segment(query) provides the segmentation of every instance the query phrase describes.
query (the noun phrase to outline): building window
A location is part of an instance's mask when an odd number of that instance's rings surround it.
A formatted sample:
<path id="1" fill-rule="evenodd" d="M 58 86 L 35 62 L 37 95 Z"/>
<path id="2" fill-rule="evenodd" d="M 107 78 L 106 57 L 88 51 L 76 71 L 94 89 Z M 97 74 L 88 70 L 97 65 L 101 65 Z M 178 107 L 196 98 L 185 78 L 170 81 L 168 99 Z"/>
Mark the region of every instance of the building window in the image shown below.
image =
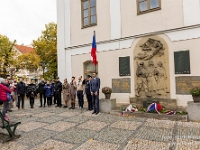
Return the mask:
<path id="1" fill-rule="evenodd" d="M 96 8 L 96 0 L 83 0 L 81 1 L 82 3 L 82 26 L 83 28 L 86 27 L 92 26 L 97 24 Z"/>
<path id="2" fill-rule="evenodd" d="M 84 62 L 84 78 L 87 78 L 87 75 L 91 75 L 92 77 L 92 73 L 95 72 L 98 74 L 98 63 L 96 66 L 91 62 L 93 61 L 88 61 Z"/>
<path id="3" fill-rule="evenodd" d="M 157 10 L 160 10 L 161 8 L 161 0 L 137 0 L 138 10 L 138 14 L 141 14 Z"/>
<path id="4" fill-rule="evenodd" d="M 191 73 L 190 68 L 190 54 L 189 50 L 185 50 L 187 51 L 182 51 L 174 52 L 174 56 L 175 68 L 175 74 L 189 74 Z"/>

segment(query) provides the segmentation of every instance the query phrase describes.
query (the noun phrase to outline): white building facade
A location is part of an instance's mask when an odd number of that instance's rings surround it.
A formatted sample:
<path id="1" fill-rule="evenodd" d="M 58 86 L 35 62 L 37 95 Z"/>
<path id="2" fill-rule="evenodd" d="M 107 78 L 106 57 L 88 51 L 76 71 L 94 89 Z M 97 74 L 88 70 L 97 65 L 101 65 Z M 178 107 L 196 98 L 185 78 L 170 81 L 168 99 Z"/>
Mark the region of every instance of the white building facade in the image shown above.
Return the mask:
<path id="1" fill-rule="evenodd" d="M 90 61 L 91 57 L 90 55 L 93 32 L 96 31 L 97 51 L 97 56 L 98 64 L 97 71 L 101 81 L 101 88 L 105 86 L 116 88 L 116 82 L 127 78 L 129 82 L 128 88 L 126 92 L 120 91 L 120 88 L 115 90 L 111 97 L 116 98 L 117 103 L 130 103 L 130 98 L 138 98 L 136 92 L 140 85 L 139 94 L 144 95 L 145 91 L 145 83 L 141 83 L 137 71 L 137 63 L 144 62 L 146 69 L 151 59 L 154 63 L 155 69 L 158 68 L 157 63 L 161 61 L 166 72 L 166 85 L 169 90 L 167 94 L 158 94 L 154 93 L 149 97 L 156 98 L 177 99 L 177 105 L 183 107 L 187 106 L 187 102 L 192 100 L 192 96 L 187 93 L 192 86 L 200 86 L 198 77 L 200 73 L 200 61 L 199 57 L 200 39 L 200 0 L 57 0 L 57 20 L 58 28 L 57 32 L 58 38 L 57 44 L 58 54 L 58 74 L 61 79 L 67 78 L 69 81 L 73 75 L 77 77 L 81 74 L 84 78 L 88 74 L 95 70 Z M 120 57 L 129 57 L 129 68 L 130 74 L 120 75 Z M 184 52 L 188 51 L 189 55 L 186 55 L 187 64 L 180 66 L 179 58 L 184 63 L 183 59 L 179 57 L 175 57 L 176 52 Z M 157 51 L 152 56 L 148 54 L 154 47 Z M 154 46 L 148 43 L 148 39 L 153 39 Z M 184 79 L 192 81 L 192 83 L 181 81 Z M 145 46 L 142 47 L 141 44 L 146 45 L 149 50 L 145 50 Z M 100 92 L 100 99 L 105 96 Z M 141 52 L 147 56 L 141 57 Z M 179 70 L 182 68 L 182 72 Z"/>

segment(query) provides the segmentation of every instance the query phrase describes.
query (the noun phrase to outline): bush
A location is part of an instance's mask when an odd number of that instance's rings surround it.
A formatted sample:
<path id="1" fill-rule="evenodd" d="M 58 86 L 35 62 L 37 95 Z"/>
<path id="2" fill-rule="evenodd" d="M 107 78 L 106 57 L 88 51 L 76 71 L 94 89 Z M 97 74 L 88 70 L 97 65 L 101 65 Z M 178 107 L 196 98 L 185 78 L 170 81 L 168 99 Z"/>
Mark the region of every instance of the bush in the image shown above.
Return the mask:
<path id="1" fill-rule="evenodd" d="M 102 93 L 107 94 L 111 94 L 112 92 L 112 88 L 108 87 L 103 87 L 102 89 Z"/>
<path id="2" fill-rule="evenodd" d="M 194 87 L 196 88 L 192 88 L 190 91 L 190 94 L 193 96 L 200 96 L 200 88 L 199 87 Z"/>

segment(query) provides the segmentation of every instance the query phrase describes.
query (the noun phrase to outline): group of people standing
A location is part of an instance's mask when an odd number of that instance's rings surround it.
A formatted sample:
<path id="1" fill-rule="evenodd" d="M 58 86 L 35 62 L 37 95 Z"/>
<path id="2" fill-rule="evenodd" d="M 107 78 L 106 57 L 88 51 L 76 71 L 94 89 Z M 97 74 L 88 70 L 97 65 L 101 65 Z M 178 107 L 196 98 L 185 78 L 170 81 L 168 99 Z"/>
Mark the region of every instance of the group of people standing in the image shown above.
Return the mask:
<path id="1" fill-rule="evenodd" d="M 100 79 L 97 77 L 95 71 L 93 74 L 93 77 L 89 75 L 87 75 L 87 79 L 83 80 L 82 81 L 82 76 L 80 76 L 78 77 L 78 81 L 76 81 L 74 76 L 72 76 L 71 82 L 67 82 L 69 81 L 66 79 L 65 79 L 63 84 L 62 85 L 63 101 L 64 99 L 65 104 L 63 108 L 67 108 L 69 106 L 69 102 L 71 99 L 71 107 L 70 105 L 69 109 L 75 109 L 75 100 L 77 96 L 78 101 L 79 109 L 83 109 L 84 101 L 84 96 L 85 94 L 88 102 L 88 110 L 90 111 L 94 110 L 92 114 L 98 114 L 99 112 L 99 95 L 100 83 Z"/>
<path id="2" fill-rule="evenodd" d="M 12 101 L 10 101 L 10 105 L 7 98 L 6 93 L 10 93 L 12 95 L 13 101 L 16 101 L 16 106 L 18 107 L 18 111 L 20 108 L 24 109 L 24 100 L 25 96 L 29 98 L 30 102 L 30 108 L 34 108 L 35 97 L 39 94 L 40 103 L 40 107 L 45 107 L 47 102 L 48 107 L 55 105 L 60 108 L 62 107 L 62 95 L 63 97 L 64 104 L 63 108 L 75 109 L 75 101 L 77 96 L 78 101 L 79 109 L 83 109 L 84 103 L 84 96 L 85 94 L 88 102 L 88 110 L 91 111 L 93 110 L 92 114 L 98 114 L 99 112 L 99 99 L 100 79 L 96 76 L 98 75 L 94 72 L 92 76 L 88 75 L 87 74 L 87 79 L 82 80 L 82 76 L 78 76 L 78 81 L 76 81 L 74 76 L 72 76 L 70 83 L 66 78 L 62 84 L 59 80 L 59 77 L 56 78 L 55 83 L 54 81 L 50 82 L 50 81 L 45 82 L 44 78 L 42 78 L 38 85 L 34 84 L 34 80 L 31 80 L 30 84 L 27 85 L 24 83 L 22 78 L 21 77 L 18 83 L 15 79 L 11 82 L 8 80 L 1 79 L 0 84 L 0 101 L 3 101 L 4 107 L 3 111 L 2 112 L 6 118 L 5 114 L 9 109 L 10 111 L 9 107 L 12 103 Z M 71 104 L 69 104 L 70 102 L 71 100 Z"/>

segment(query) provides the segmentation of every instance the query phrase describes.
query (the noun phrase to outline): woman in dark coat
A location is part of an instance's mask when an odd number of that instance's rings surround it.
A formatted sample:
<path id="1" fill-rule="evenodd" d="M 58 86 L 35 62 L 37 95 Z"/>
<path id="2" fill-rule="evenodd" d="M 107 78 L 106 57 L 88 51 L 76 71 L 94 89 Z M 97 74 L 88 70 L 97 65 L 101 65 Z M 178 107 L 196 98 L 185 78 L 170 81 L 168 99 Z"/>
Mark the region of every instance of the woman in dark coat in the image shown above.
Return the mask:
<path id="1" fill-rule="evenodd" d="M 50 81 L 47 81 L 47 83 L 44 87 L 45 91 L 45 96 L 47 99 L 47 105 L 50 106 L 51 106 L 52 97 L 54 92 L 54 88 L 53 87 L 50 83 Z"/>

